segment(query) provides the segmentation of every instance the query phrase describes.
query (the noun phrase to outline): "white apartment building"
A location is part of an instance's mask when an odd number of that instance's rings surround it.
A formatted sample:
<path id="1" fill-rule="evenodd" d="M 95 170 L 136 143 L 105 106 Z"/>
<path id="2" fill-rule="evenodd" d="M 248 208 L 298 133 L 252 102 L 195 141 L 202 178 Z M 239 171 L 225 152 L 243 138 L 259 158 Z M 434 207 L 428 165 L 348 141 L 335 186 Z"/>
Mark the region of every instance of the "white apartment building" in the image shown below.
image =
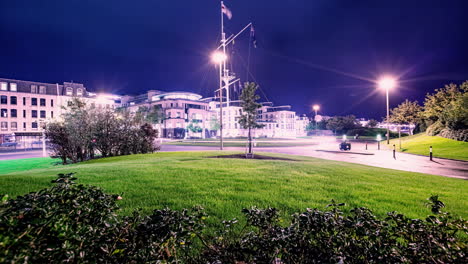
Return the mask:
<path id="1" fill-rule="evenodd" d="M 63 109 L 73 97 L 78 97 L 91 104 L 101 107 L 115 107 L 120 105 L 119 97 L 111 95 L 98 95 L 87 91 L 83 84 L 67 82 L 60 84 L 53 84 L 0 78 L 0 144 L 6 142 L 22 142 L 26 144 L 31 144 L 41 139 L 44 125 L 45 123 L 57 118 L 62 114 Z"/>
<path id="2" fill-rule="evenodd" d="M 220 103 L 213 98 L 204 98 L 200 95 L 188 92 L 165 92 L 157 90 L 150 90 L 142 95 L 134 96 L 123 96 L 108 94 L 96 94 L 88 91 L 84 85 L 79 83 L 65 82 L 61 84 L 55 84 L 27 81 L 0 78 L 0 144 L 6 142 L 20 142 L 32 144 L 41 140 L 44 124 L 60 117 L 63 112 L 63 106 L 67 106 L 69 101 L 76 97 L 94 106 L 111 108 L 120 107 L 125 107 L 136 113 L 140 107 L 158 107 L 163 112 L 163 119 L 160 124 L 156 124 L 156 128 L 160 130 L 160 136 L 166 138 L 205 138 L 219 136 L 218 128 L 220 124 Z M 309 121 L 307 117 L 298 117 L 290 106 L 275 106 L 270 102 L 264 102 L 258 112 L 258 122 L 264 127 L 252 130 L 255 137 L 273 137 L 286 138 L 306 135 L 305 128 Z M 241 128 L 238 121 L 242 113 L 241 101 L 230 101 L 228 107 L 227 102 L 223 102 L 223 137 L 247 137 L 248 130 Z M 198 127 L 197 133 L 188 129 L 190 125 Z"/>

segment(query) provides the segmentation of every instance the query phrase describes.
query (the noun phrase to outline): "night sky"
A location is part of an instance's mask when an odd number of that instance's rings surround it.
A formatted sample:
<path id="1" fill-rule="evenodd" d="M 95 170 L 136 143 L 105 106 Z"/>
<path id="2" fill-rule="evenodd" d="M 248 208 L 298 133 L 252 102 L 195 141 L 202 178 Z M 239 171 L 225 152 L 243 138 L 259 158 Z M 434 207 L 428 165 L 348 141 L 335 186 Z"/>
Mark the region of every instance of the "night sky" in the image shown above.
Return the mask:
<path id="1" fill-rule="evenodd" d="M 406 98 L 422 101 L 426 93 L 451 82 L 459 83 L 468 78 L 468 0 L 288 0 L 226 0 L 225 5 L 233 12 L 233 19 L 226 22 L 226 33 L 235 33 L 250 22 L 254 22 L 258 48 L 251 48 L 250 71 L 261 87 L 261 94 L 278 105 L 290 104 L 297 113 L 309 113 L 314 102 L 320 104 L 325 115 L 355 114 L 359 117 L 380 118 L 385 115 L 385 97 L 383 92 L 376 90 L 373 81 L 383 74 L 392 74 L 401 78 L 400 87 L 391 94 L 391 105 L 395 106 Z M 68 81 L 83 83 L 90 91 L 103 91 L 124 94 L 138 94 L 150 89 L 170 91 L 190 91 L 211 97 L 217 84 L 217 71 L 210 61 L 210 53 L 218 44 L 220 37 L 220 5 L 218 0 L 111 0 L 0 0 L 0 77 L 54 83 Z M 248 31 L 236 41 L 231 57 L 236 74 L 246 81 L 249 45 Z"/>

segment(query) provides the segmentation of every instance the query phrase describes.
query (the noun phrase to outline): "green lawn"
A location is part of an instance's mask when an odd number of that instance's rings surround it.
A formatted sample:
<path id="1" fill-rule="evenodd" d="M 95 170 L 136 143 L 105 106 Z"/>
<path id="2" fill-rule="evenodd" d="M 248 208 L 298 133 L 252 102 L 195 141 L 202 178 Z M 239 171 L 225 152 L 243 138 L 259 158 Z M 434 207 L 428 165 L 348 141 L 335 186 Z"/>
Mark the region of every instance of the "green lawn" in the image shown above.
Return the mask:
<path id="1" fill-rule="evenodd" d="M 437 193 L 446 204 L 449 211 L 466 218 L 468 213 L 468 182 L 463 180 L 430 175 L 406 172 L 306 157 L 271 154 L 266 155 L 292 158 L 298 161 L 227 159 L 215 159 L 206 157 L 222 153 L 217 151 L 210 152 L 171 152 L 100 159 L 73 165 L 56 165 L 54 160 L 41 158 L 15 161 L 4 161 L 0 163 L 0 194 L 6 193 L 13 197 L 50 186 L 57 173 L 77 172 L 78 182 L 102 187 L 109 193 L 122 194 L 123 200 L 119 201 L 124 214 L 129 214 L 134 208 L 141 208 L 146 212 L 156 208 L 168 207 L 178 209 L 201 205 L 206 208 L 211 217 L 212 223 L 218 223 L 220 219 L 229 219 L 241 216 L 240 209 L 255 205 L 262 207 L 272 206 L 281 210 L 285 215 L 315 207 L 323 208 L 332 199 L 354 206 L 364 206 L 373 209 L 379 216 L 395 209 L 411 217 L 424 217 L 430 212 L 424 205 L 426 197 Z M 234 152 L 221 152 L 228 155 Z"/>
<path id="2" fill-rule="evenodd" d="M 431 145 L 433 148 L 433 156 L 435 157 L 455 159 L 464 160 L 468 160 L 468 142 L 457 141 L 436 136 L 429 136 L 423 133 L 419 134 L 402 138 L 402 152 L 429 156 L 429 149 Z M 396 144 L 398 150 L 399 143 L 399 139 L 394 139 L 390 141 L 390 145 Z"/>

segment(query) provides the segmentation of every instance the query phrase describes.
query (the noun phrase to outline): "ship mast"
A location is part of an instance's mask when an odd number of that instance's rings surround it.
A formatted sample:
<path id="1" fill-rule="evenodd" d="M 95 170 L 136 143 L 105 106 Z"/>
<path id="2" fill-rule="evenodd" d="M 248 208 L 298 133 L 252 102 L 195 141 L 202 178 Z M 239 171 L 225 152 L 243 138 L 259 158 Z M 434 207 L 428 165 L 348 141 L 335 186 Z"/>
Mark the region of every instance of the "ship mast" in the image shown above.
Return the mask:
<path id="1" fill-rule="evenodd" d="M 224 30 L 224 11 L 229 12 L 224 5 L 223 1 L 221 1 L 221 9 L 220 7 L 221 15 L 221 45 L 217 48 L 222 50 L 221 59 L 219 62 L 219 90 L 218 88 L 219 93 L 220 125 L 220 150 L 223 150 L 223 89 L 227 90 L 226 91 L 226 107 L 230 107 L 230 86 L 236 82 L 241 80 L 239 79 L 235 80 L 235 75 L 230 73 L 226 65 L 227 54 L 226 53 L 226 47 L 231 43 L 233 43 L 234 39 L 247 29 L 247 28 L 252 27 L 252 23 L 250 23 L 246 26 L 238 33 L 234 36 L 230 36 L 227 40 Z M 230 111 L 227 111 L 228 116 L 227 118 L 228 122 L 229 120 Z"/>

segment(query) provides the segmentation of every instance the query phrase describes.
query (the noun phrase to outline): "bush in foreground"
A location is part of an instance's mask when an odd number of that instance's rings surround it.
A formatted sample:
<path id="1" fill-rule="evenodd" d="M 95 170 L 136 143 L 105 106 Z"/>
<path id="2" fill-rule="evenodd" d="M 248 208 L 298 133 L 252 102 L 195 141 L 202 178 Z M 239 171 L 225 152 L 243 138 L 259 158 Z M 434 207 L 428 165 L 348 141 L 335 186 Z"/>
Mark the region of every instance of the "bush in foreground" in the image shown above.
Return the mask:
<path id="1" fill-rule="evenodd" d="M 116 202 L 121 196 L 105 194 L 100 188 L 74 184 L 74 174 L 62 174 L 54 181 L 56 186 L 12 199 L 4 198 L 0 206 L 0 263 L 40 263 L 49 262 L 94 263 L 272 263 L 276 261 L 285 263 L 466 263 L 467 221 L 441 211 L 444 205 L 435 195 L 428 200 L 433 213 L 424 220 L 412 219 L 395 212 L 388 213 L 386 218 L 381 219 L 365 208 L 356 208 L 346 215 L 340 208 L 343 204 L 332 203 L 327 210 L 310 209 L 293 215 L 290 223 L 284 223 L 275 208 L 264 209 L 252 208 L 242 210 L 247 220 L 241 226 L 236 219 L 223 222 L 223 226 L 219 231 L 207 232 L 205 222 L 207 216 L 202 208 L 197 207 L 190 210 L 175 211 L 170 209 L 156 210 L 150 215 L 144 216 L 137 211 L 131 216 L 123 217 L 117 215 L 118 208 Z"/>

